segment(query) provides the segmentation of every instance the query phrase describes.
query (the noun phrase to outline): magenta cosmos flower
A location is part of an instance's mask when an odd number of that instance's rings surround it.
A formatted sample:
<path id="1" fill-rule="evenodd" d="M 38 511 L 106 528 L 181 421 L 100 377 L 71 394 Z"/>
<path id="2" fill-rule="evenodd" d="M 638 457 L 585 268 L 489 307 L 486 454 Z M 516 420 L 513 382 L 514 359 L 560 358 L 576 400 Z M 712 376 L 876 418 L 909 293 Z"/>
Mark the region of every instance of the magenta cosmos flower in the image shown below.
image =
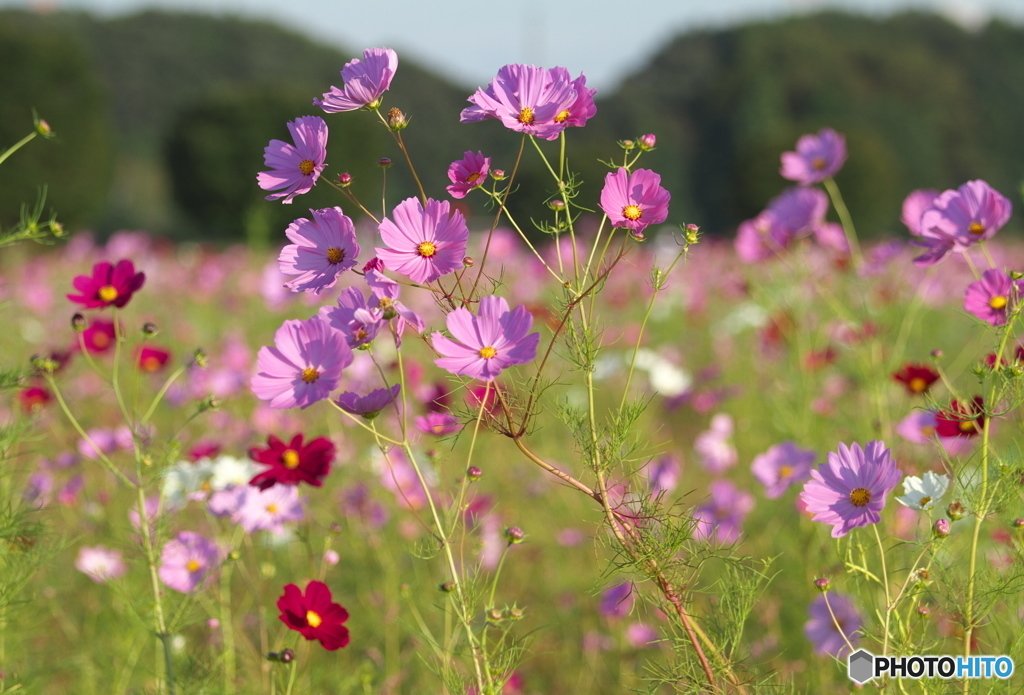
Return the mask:
<path id="1" fill-rule="evenodd" d="M 730 544 L 737 541 L 742 530 L 742 523 L 754 506 L 754 499 L 751 494 L 738 488 L 729 480 L 716 480 L 709 485 L 710 501 L 694 510 L 693 517 L 695 522 L 693 537 L 700 540 L 710 539 L 723 544 Z"/>
<path id="2" fill-rule="evenodd" d="M 172 589 L 184 593 L 190 593 L 207 580 L 212 572 L 216 569 L 220 559 L 220 552 L 216 544 L 197 533 L 189 531 L 183 531 L 165 545 L 161 555 L 161 564 L 157 573 L 162 582 Z"/>
<path id="3" fill-rule="evenodd" d="M 335 445 L 326 437 L 317 437 L 304 444 L 304 434 L 298 433 L 287 444 L 273 434 L 268 436 L 267 447 L 252 447 L 249 451 L 249 457 L 256 462 L 269 467 L 258 474 L 249 481 L 250 485 L 264 490 L 277 484 L 295 486 L 303 482 L 319 488 L 329 472 L 331 464 L 335 456 Z"/>
<path id="4" fill-rule="evenodd" d="M 635 237 L 642 238 L 644 229 L 651 224 L 660 224 L 667 219 L 670 193 L 660 185 L 662 177 L 652 171 L 645 169 L 638 169 L 630 173 L 623 167 L 614 172 L 607 174 L 599 205 L 614 226 L 628 228 Z"/>
<path id="5" fill-rule="evenodd" d="M 540 68 L 530 65 L 510 64 L 502 67 L 488 87 L 480 89 L 467 99 L 474 105 L 463 110 L 460 117 L 461 122 L 474 122 L 489 118 L 499 119 L 509 129 L 553 141 L 567 126 L 582 126 L 597 112 L 593 97 L 596 91 L 586 87 L 584 74 L 572 81 L 566 68 L 558 67 L 551 69 Z"/>
<path id="6" fill-rule="evenodd" d="M 85 309 L 110 307 L 123 308 L 128 302 L 134 293 L 142 287 L 145 281 L 145 273 L 136 271 L 131 260 L 121 259 L 115 266 L 106 261 L 97 263 L 93 266 L 92 275 L 80 275 L 75 277 L 72 284 L 80 294 L 66 294 L 68 300 L 83 305 Z"/>
<path id="7" fill-rule="evenodd" d="M 956 190 L 947 190 L 933 200 L 931 207 L 923 212 L 920 219 L 920 238 L 913 241 L 915 245 L 925 247 L 925 253 L 914 259 L 915 265 L 930 266 L 942 260 L 952 251 L 963 253 L 978 242 L 989 239 L 1006 224 L 1012 214 L 1012 206 L 1009 200 L 993 189 L 985 181 L 976 180 L 965 183 Z"/>
<path id="8" fill-rule="evenodd" d="M 1002 271 L 997 269 L 989 269 L 984 272 L 981 280 L 972 283 L 965 289 L 964 308 L 968 312 L 993 326 L 1001 326 L 1006 324 L 1008 316 L 1018 301 L 1024 286 L 1024 281 L 1019 280 L 1015 281 Z"/>
<path id="9" fill-rule="evenodd" d="M 347 610 L 339 604 L 333 602 L 330 589 L 322 582 L 314 580 L 308 584 L 304 593 L 294 584 L 289 584 L 284 587 L 284 593 L 277 602 L 277 606 L 281 613 L 278 618 L 288 627 L 298 632 L 308 640 L 318 640 L 326 650 L 333 651 L 348 645 L 350 638 L 348 629 L 342 625 L 350 618 Z"/>
<path id="10" fill-rule="evenodd" d="M 346 392 L 337 397 L 336 402 L 341 409 L 351 414 L 359 415 L 368 420 L 374 419 L 396 399 L 401 389 L 401 384 L 395 384 L 389 388 L 377 389 L 364 396 L 360 396 L 354 392 Z"/>
<path id="11" fill-rule="evenodd" d="M 863 450 L 856 442 L 849 447 L 840 442 L 837 454 L 829 451 L 826 463 L 810 473 L 812 479 L 805 483 L 800 499 L 808 512 L 814 515 L 812 520 L 834 525 L 831 534 L 835 539 L 844 536 L 853 528 L 878 522 L 888 494 L 893 490 L 902 478 L 902 474 L 891 460 L 890 452 L 881 441 L 871 441 Z"/>
<path id="12" fill-rule="evenodd" d="M 492 158 L 484 157 L 481 152 L 466 151 L 463 158 L 452 163 L 448 170 L 448 177 L 453 183 L 445 188 L 453 198 L 460 199 L 464 198 L 470 190 L 481 186 L 486 181 Z"/>
<path id="13" fill-rule="evenodd" d="M 815 184 L 833 176 L 839 171 L 847 157 L 845 138 L 829 127 L 819 131 L 817 135 L 804 135 L 798 140 L 795 152 L 786 152 L 781 155 L 781 164 L 780 173 L 782 177 L 805 186 Z"/>
<path id="14" fill-rule="evenodd" d="M 329 397 L 331 391 L 338 385 L 342 370 L 352 362 L 353 355 L 343 335 L 315 316 L 307 321 L 291 320 L 285 321 L 275 334 L 275 347 L 261 347 L 257 357 L 257 372 L 252 379 L 252 390 L 258 398 L 269 401 L 270 408 L 305 408 L 315 402 Z"/>
<path id="15" fill-rule="evenodd" d="M 285 231 L 286 235 L 292 243 L 283 248 L 278 259 L 281 272 L 286 275 L 299 276 L 284 285 L 293 291 L 306 291 L 318 296 L 324 289 L 333 287 L 341 273 L 355 266 L 360 249 L 356 239 L 354 226 L 350 218 L 344 215 L 340 206 L 318 210 L 310 209 L 313 219 L 300 218 L 292 222 Z"/>
<path id="16" fill-rule="evenodd" d="M 295 196 L 310 191 L 325 167 L 326 147 L 328 132 L 327 126 L 323 119 L 315 116 L 299 117 L 287 125 L 295 145 L 274 139 L 265 149 L 264 162 L 272 170 L 257 173 L 258 185 L 265 190 L 278 191 L 265 197 L 268 201 L 282 199 L 283 203 L 290 204 Z"/>
<path id="17" fill-rule="evenodd" d="M 388 90 L 397 69 L 398 61 L 397 54 L 390 48 L 372 48 L 364 51 L 362 60 L 354 59 L 345 65 L 341 72 L 344 83 L 344 88 L 332 86 L 330 91 L 324 94 L 322 100 L 314 99 L 313 104 L 319 106 L 327 113 L 333 113 L 356 110 L 364 107 L 373 108 L 379 107 L 383 93 Z"/>
<path id="18" fill-rule="evenodd" d="M 475 317 L 465 308 L 457 308 L 448 314 L 446 324 L 449 331 L 456 340 L 450 340 L 437 331 L 432 335 L 433 348 L 442 356 L 434 361 L 436 365 L 454 374 L 492 382 L 505 368 L 534 361 L 541 334 L 535 333 L 527 335 L 533 323 L 533 316 L 521 305 L 511 312 L 505 299 L 494 295 L 481 298 L 478 313 Z"/>
<path id="19" fill-rule="evenodd" d="M 318 317 L 343 334 L 349 346 L 353 349 L 370 344 L 376 337 L 381 327 L 385 325 L 382 312 L 378 310 L 376 304 L 368 304 L 367 299 L 358 288 L 348 287 L 337 298 L 337 306 L 322 307 L 318 313 Z"/>
<path id="20" fill-rule="evenodd" d="M 939 195 L 939 191 L 932 189 L 919 189 L 909 193 L 902 204 L 901 221 L 908 229 L 913 236 L 921 236 L 921 220 L 924 212 L 932 207 L 934 201 Z"/>
<path id="21" fill-rule="evenodd" d="M 417 198 L 409 198 L 396 206 L 392 212 L 393 221 L 386 218 L 379 227 L 382 239 L 388 247 L 375 249 L 377 256 L 387 269 L 406 275 L 416 283 L 428 283 L 461 267 L 466 253 L 469 231 L 463 216 L 458 210 L 452 211 L 447 201 L 428 200 L 425 209 Z"/>
<path id="22" fill-rule="evenodd" d="M 816 653 L 841 658 L 851 653 L 847 642 L 855 645 L 861 636 L 862 620 L 851 599 L 841 594 L 829 593 L 818 595 L 809 608 L 810 618 L 804 627 L 805 635 L 812 644 Z"/>

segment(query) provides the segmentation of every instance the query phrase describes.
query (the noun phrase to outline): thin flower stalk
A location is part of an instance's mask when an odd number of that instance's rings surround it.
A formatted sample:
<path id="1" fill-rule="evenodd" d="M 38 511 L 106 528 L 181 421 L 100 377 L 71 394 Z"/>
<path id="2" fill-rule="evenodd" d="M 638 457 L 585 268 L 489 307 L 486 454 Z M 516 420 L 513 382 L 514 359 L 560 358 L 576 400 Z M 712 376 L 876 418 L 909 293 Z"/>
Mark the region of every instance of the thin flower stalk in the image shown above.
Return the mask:
<path id="1" fill-rule="evenodd" d="M 829 176 L 822 181 L 839 217 L 849 243 L 854 269 L 859 269 L 863 264 L 863 259 L 856 231 L 851 217 L 839 190 L 833 178 Z"/>

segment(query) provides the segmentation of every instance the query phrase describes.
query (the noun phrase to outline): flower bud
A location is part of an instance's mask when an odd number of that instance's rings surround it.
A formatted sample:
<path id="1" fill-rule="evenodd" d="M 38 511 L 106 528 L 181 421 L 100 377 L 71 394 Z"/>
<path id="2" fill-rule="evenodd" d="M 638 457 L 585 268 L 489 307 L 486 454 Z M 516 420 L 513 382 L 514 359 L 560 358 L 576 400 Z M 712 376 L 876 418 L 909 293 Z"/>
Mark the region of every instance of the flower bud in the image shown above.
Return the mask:
<path id="1" fill-rule="evenodd" d="M 950 524 L 948 520 L 939 518 L 933 525 L 933 535 L 937 538 L 946 538 L 950 533 Z"/>
<path id="2" fill-rule="evenodd" d="M 685 225 L 684 230 L 685 239 L 688 244 L 696 244 L 699 240 L 699 234 L 700 226 L 690 223 Z"/>
<path id="3" fill-rule="evenodd" d="M 52 136 L 53 132 L 51 127 L 45 119 L 36 118 L 34 125 L 36 132 L 44 138 L 48 138 Z"/>
<path id="4" fill-rule="evenodd" d="M 284 663 L 288 663 L 292 662 L 295 658 L 295 653 L 291 648 L 286 648 L 281 652 L 280 657 L 280 661 Z"/>
<path id="5" fill-rule="evenodd" d="M 335 535 L 341 534 L 343 530 L 340 524 L 336 522 L 332 522 L 328 528 L 329 532 Z"/>
<path id="6" fill-rule="evenodd" d="M 927 617 L 931 614 L 931 609 L 927 606 L 923 605 L 919 605 L 916 610 L 919 616 L 923 617 Z"/>
<path id="7" fill-rule="evenodd" d="M 509 545 L 521 543 L 525 539 L 525 534 L 522 529 L 516 526 L 506 528 L 504 535 Z"/>
<path id="8" fill-rule="evenodd" d="M 59 238 L 64 236 L 66 232 L 64 225 L 55 220 L 50 222 L 50 228 L 51 232 L 54 236 Z"/>
<path id="9" fill-rule="evenodd" d="M 212 395 L 208 395 L 198 404 L 198 411 L 201 412 L 216 410 L 220 407 L 221 403 L 219 399 Z"/>
<path id="10" fill-rule="evenodd" d="M 449 581 L 443 583 L 439 585 L 439 590 L 445 593 L 450 593 L 456 590 L 456 586 L 455 582 Z"/>
<path id="11" fill-rule="evenodd" d="M 1024 528 L 1024 518 L 1017 518 L 1012 522 L 1012 526 L 1015 528 L 1020 529 Z"/>
<path id="12" fill-rule="evenodd" d="M 86 321 L 84 316 L 80 313 L 76 312 L 71 319 L 71 325 L 72 329 L 76 332 L 83 332 L 86 327 Z"/>
<path id="13" fill-rule="evenodd" d="M 814 580 L 814 585 L 819 591 L 823 592 L 827 591 L 830 587 L 830 579 L 827 577 L 822 577 Z"/>
<path id="14" fill-rule="evenodd" d="M 237 550 L 232 550 L 228 555 L 228 559 L 234 561 L 238 561 L 241 557 L 241 553 Z"/>
<path id="15" fill-rule="evenodd" d="M 524 615 L 523 610 L 517 607 L 514 607 L 508 610 L 508 618 L 515 620 L 520 620 Z"/>
<path id="16" fill-rule="evenodd" d="M 339 174 L 337 178 L 338 184 L 342 187 L 346 187 L 350 186 L 353 180 L 352 174 L 346 172 Z"/>
<path id="17" fill-rule="evenodd" d="M 141 332 L 143 336 L 150 337 L 154 336 L 158 334 L 159 330 L 156 324 L 152 322 L 145 322 L 141 328 Z"/>
<path id="18" fill-rule="evenodd" d="M 392 166 L 392 159 L 384 157 L 378 160 L 378 166 L 382 168 L 382 169 L 386 169 Z"/>
<path id="19" fill-rule="evenodd" d="M 49 356 L 43 355 L 35 355 L 31 358 L 30 362 L 34 369 L 41 373 L 51 374 L 56 371 L 59 366 L 58 362 Z"/>
<path id="20" fill-rule="evenodd" d="M 955 521 L 963 518 L 967 515 L 967 511 L 963 504 L 958 500 L 954 500 L 947 506 L 947 514 L 951 520 Z"/>
<path id="21" fill-rule="evenodd" d="M 565 210 L 566 206 L 564 202 L 560 200 L 552 200 L 547 203 L 549 208 L 555 211 L 561 211 Z"/>
<path id="22" fill-rule="evenodd" d="M 409 123 L 408 117 L 398 108 L 392 108 L 388 111 L 387 118 L 387 123 L 389 128 L 393 131 L 399 131 L 405 129 Z"/>
<path id="23" fill-rule="evenodd" d="M 503 169 L 492 169 L 490 171 L 490 175 L 494 180 L 499 181 L 503 180 L 507 177 Z"/>
<path id="24" fill-rule="evenodd" d="M 193 360 L 195 365 L 201 368 L 205 369 L 207 366 L 207 355 L 202 348 L 197 348 L 194 352 Z"/>
<path id="25" fill-rule="evenodd" d="M 326 564 L 330 566 L 334 566 L 338 564 L 340 560 L 340 557 L 338 552 L 332 549 L 329 549 L 324 553 L 323 560 Z"/>
<path id="26" fill-rule="evenodd" d="M 655 148 L 656 142 L 656 136 L 653 134 L 647 134 L 640 136 L 639 141 L 640 150 L 649 151 Z"/>
<path id="27" fill-rule="evenodd" d="M 482 470 L 475 466 L 470 466 L 467 470 L 467 476 L 470 481 L 475 481 L 479 480 L 482 476 Z"/>
<path id="28" fill-rule="evenodd" d="M 500 609 L 492 608 L 487 613 L 487 618 L 493 622 L 500 622 L 503 617 L 503 613 Z"/>
<path id="29" fill-rule="evenodd" d="M 619 146 L 625 150 L 630 151 L 635 148 L 636 144 L 633 140 L 622 140 L 618 142 Z"/>
<path id="30" fill-rule="evenodd" d="M 931 357 L 935 360 L 941 359 L 944 353 L 941 349 L 935 349 L 930 352 Z"/>
<path id="31" fill-rule="evenodd" d="M 475 263 L 475 261 L 472 257 L 468 256 L 464 257 L 463 262 L 464 267 L 473 267 Z"/>

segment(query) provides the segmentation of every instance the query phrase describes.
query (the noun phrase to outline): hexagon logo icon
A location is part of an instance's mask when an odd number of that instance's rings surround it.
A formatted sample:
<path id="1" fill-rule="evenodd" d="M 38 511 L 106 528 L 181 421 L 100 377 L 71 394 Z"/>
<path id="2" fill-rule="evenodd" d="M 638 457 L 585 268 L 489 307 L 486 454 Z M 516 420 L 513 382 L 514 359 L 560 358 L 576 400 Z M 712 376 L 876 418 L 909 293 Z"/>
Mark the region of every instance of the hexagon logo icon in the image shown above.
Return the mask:
<path id="1" fill-rule="evenodd" d="M 848 656 L 848 677 L 859 684 L 863 684 L 873 678 L 873 673 L 874 655 L 863 649 L 859 649 Z"/>

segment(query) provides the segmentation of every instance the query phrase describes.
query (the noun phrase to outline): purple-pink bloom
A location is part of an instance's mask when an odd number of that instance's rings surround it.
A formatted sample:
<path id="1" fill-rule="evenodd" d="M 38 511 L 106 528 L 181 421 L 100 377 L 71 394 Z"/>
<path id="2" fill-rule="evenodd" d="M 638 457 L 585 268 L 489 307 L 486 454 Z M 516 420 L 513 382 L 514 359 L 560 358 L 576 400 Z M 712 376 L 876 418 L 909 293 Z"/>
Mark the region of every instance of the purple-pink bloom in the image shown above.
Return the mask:
<path id="1" fill-rule="evenodd" d="M 611 618 L 623 618 L 631 612 L 634 601 L 633 590 L 633 582 L 625 582 L 605 590 L 602 594 L 598 609 L 601 615 Z"/>
<path id="2" fill-rule="evenodd" d="M 947 190 L 933 200 L 932 206 L 923 212 L 920 219 L 920 238 L 913 241 L 915 245 L 925 247 L 926 252 L 913 260 L 919 266 L 935 265 L 953 251 L 963 253 L 978 242 L 989 239 L 1006 224 L 1012 214 L 1012 206 L 1009 200 L 993 189 L 983 180 L 974 180 L 964 184 L 956 190 Z"/>
<path id="3" fill-rule="evenodd" d="M 466 151 L 462 159 L 452 163 L 448 170 L 448 177 L 453 183 L 445 188 L 453 198 L 460 199 L 464 198 L 469 191 L 482 185 L 486 180 L 490 168 L 491 158 L 483 156 L 481 152 Z"/>
<path id="4" fill-rule="evenodd" d="M 660 185 L 662 177 L 652 171 L 645 169 L 638 169 L 630 173 L 624 168 L 620 168 L 615 172 L 607 173 L 601 195 L 600 206 L 614 227 L 628 228 L 635 237 L 643 238 L 643 232 L 647 226 L 664 222 L 667 218 L 670 193 Z"/>
<path id="5" fill-rule="evenodd" d="M 342 371 L 353 361 L 353 355 L 343 335 L 318 318 L 314 317 L 306 321 L 288 320 L 275 332 L 275 347 L 261 347 L 257 357 L 257 372 L 252 379 L 252 390 L 258 398 L 269 401 L 270 408 L 305 408 L 317 401 L 328 398 L 332 390 L 338 385 Z"/>
<path id="6" fill-rule="evenodd" d="M 233 520 L 240 525 L 248 533 L 262 530 L 275 532 L 281 529 L 285 522 L 302 520 L 304 514 L 297 485 L 276 485 L 262 490 L 250 485 L 245 487 L 245 493 L 240 506 L 233 516 Z"/>
<path id="7" fill-rule="evenodd" d="M 964 309 L 981 320 L 993 326 L 1001 326 L 1006 324 L 1009 314 L 1015 306 L 1024 288 L 1024 280 L 1014 280 L 1001 270 L 989 269 L 982 274 L 982 279 L 969 284 L 965 292 Z"/>
<path id="8" fill-rule="evenodd" d="M 505 368 L 530 362 L 535 358 L 540 338 L 539 332 L 527 335 L 533 323 L 533 316 L 521 305 L 510 311 L 505 298 L 492 295 L 481 299 L 476 317 L 464 308 L 457 308 L 448 314 L 446 324 L 455 341 L 435 332 L 432 337 L 433 348 L 442 356 L 434 361 L 436 365 L 454 374 L 492 382 Z"/>
<path id="9" fill-rule="evenodd" d="M 278 191 L 265 197 L 268 201 L 282 199 L 283 203 L 291 204 L 295 196 L 310 191 L 326 165 L 326 146 L 328 134 L 327 125 L 321 117 L 306 116 L 287 123 L 294 145 L 275 139 L 265 148 L 264 163 L 272 170 L 257 173 L 258 185 L 265 190 Z"/>
<path id="10" fill-rule="evenodd" d="M 379 107 L 383 93 L 388 90 L 397 69 L 398 61 L 397 54 L 390 48 L 371 48 L 364 51 L 362 60 L 354 59 L 346 64 L 341 72 L 344 83 L 344 88 L 332 86 L 330 91 L 323 94 L 323 100 L 314 99 L 313 104 L 321 107 L 326 113 L 335 113 L 355 110 L 365 107 L 373 109 Z"/>
<path id="11" fill-rule="evenodd" d="M 758 262 L 770 258 L 788 245 L 791 236 L 786 228 L 780 223 L 777 215 L 772 210 L 764 210 L 757 217 L 747 220 L 740 224 L 734 244 L 736 252 L 741 261 L 749 264 Z"/>
<path id="12" fill-rule="evenodd" d="M 694 443 L 694 448 L 699 455 L 702 466 L 709 472 L 715 474 L 721 473 L 735 465 L 738 457 L 735 447 L 730 443 L 734 427 L 732 419 L 728 414 L 718 413 L 712 419 L 709 429 L 698 434 Z"/>
<path id="13" fill-rule="evenodd" d="M 375 339 L 381 327 L 385 325 L 383 314 L 376 306 L 369 305 L 366 298 L 358 288 L 348 287 L 339 295 L 336 307 L 322 307 L 318 313 L 318 317 L 329 325 L 343 334 L 350 348 L 354 349 L 370 343 Z"/>
<path id="14" fill-rule="evenodd" d="M 94 581 L 98 583 L 105 583 L 123 576 L 128 571 L 119 551 L 109 549 L 103 546 L 85 546 L 80 549 L 75 562 L 76 569 L 90 577 Z"/>
<path id="15" fill-rule="evenodd" d="M 800 499 L 808 513 L 813 514 L 812 520 L 834 525 L 831 534 L 835 539 L 844 536 L 854 528 L 878 522 L 888 494 L 893 490 L 902 478 L 902 474 L 891 460 L 890 450 L 886 449 L 883 442 L 875 440 L 868 443 L 864 450 L 856 442 L 849 447 L 841 442 L 837 452 L 828 452 L 826 463 L 810 473 L 812 479 L 805 483 Z"/>
<path id="16" fill-rule="evenodd" d="M 376 303 L 375 313 L 380 316 L 383 321 L 395 320 L 394 331 L 397 347 L 401 347 L 401 337 L 406 324 L 410 325 L 416 333 L 422 333 L 425 327 L 422 319 L 415 313 L 398 300 L 400 288 L 399 284 L 377 271 L 367 271 L 364 277 L 372 292 L 372 296 Z"/>
<path id="17" fill-rule="evenodd" d="M 436 436 L 444 436 L 456 433 L 460 430 L 462 426 L 459 420 L 449 413 L 445 412 L 431 412 L 424 416 L 419 416 L 415 418 L 415 425 L 419 431 Z"/>
<path id="18" fill-rule="evenodd" d="M 901 221 L 908 229 L 913 236 L 921 236 L 921 220 L 924 212 L 932 206 L 935 199 L 940 195 L 936 189 L 918 189 L 907 195 L 902 205 Z"/>
<path id="19" fill-rule="evenodd" d="M 390 404 L 394 401 L 401 389 L 401 384 L 394 384 L 391 388 L 377 389 L 364 396 L 360 396 L 354 392 L 345 392 L 335 399 L 340 408 L 346 412 L 361 416 L 368 420 L 373 419 Z"/>
<path id="20" fill-rule="evenodd" d="M 158 572 L 159 579 L 170 588 L 183 593 L 190 593 L 207 580 L 219 564 L 221 554 L 216 544 L 197 533 L 189 531 L 182 531 L 174 539 L 165 544 L 161 556 L 161 562 Z"/>
<path id="21" fill-rule="evenodd" d="M 596 112 L 593 97 L 597 90 L 587 89 L 583 74 L 575 80 L 571 80 L 567 69 L 559 67 L 551 69 L 539 68 L 532 65 L 510 64 L 500 68 L 495 78 L 488 87 L 479 89 L 467 99 L 474 105 L 463 110 L 460 116 L 461 122 L 474 122 L 489 118 L 499 119 L 507 128 L 552 141 L 568 126 L 583 126 Z"/>
<path id="22" fill-rule="evenodd" d="M 739 538 L 743 521 L 753 508 L 755 500 L 751 494 L 738 488 L 729 480 L 716 480 L 709 485 L 711 498 L 709 502 L 697 508 L 692 515 L 695 522 L 693 537 L 699 540 L 711 539 L 723 544 L 731 544 Z"/>
<path id="23" fill-rule="evenodd" d="M 937 424 L 937 412 L 928 410 L 914 410 L 896 425 L 895 432 L 911 443 L 923 444 L 933 440 L 936 435 L 935 429 Z"/>
<path id="24" fill-rule="evenodd" d="M 768 451 L 755 457 L 751 467 L 752 473 L 766 488 L 766 498 L 773 499 L 781 497 L 792 484 L 804 482 L 810 475 L 811 468 L 817 458 L 814 451 L 800 448 L 790 441 L 785 441 L 771 447 Z"/>
<path id="25" fill-rule="evenodd" d="M 855 645 L 861 636 L 862 620 L 851 599 L 844 595 L 829 592 L 818 595 L 812 603 L 809 609 L 810 618 L 804 627 L 805 635 L 813 646 L 815 653 L 840 658 L 847 656 L 850 652 L 847 642 Z"/>
<path id="26" fill-rule="evenodd" d="M 781 164 L 780 173 L 783 178 L 797 182 L 803 186 L 815 184 L 833 176 L 839 171 L 847 157 L 845 138 L 829 127 L 819 131 L 817 135 L 807 134 L 798 139 L 795 152 L 784 152 L 781 156 Z"/>
<path id="27" fill-rule="evenodd" d="M 666 454 L 650 464 L 647 471 L 648 481 L 648 488 L 651 495 L 655 497 L 663 492 L 668 493 L 676 490 L 681 474 L 681 466 L 679 458 L 672 454 Z"/>
<path id="28" fill-rule="evenodd" d="M 376 248 L 376 254 L 387 269 L 406 275 L 416 283 L 429 283 L 462 267 L 469 235 L 469 231 L 461 211 L 451 210 L 449 202 L 429 199 L 424 209 L 418 198 L 409 198 L 396 206 L 392 212 L 393 221 L 386 218 L 380 225 L 379 229 L 385 248 Z"/>
<path id="29" fill-rule="evenodd" d="M 305 291 L 318 295 L 325 289 L 333 287 L 342 272 L 355 266 L 360 249 L 356 239 L 354 226 L 350 218 L 344 215 L 340 206 L 311 211 L 313 219 L 300 218 L 292 222 L 284 232 L 292 243 L 283 248 L 278 259 L 281 272 L 286 275 L 298 276 L 284 285 L 293 291 Z"/>

